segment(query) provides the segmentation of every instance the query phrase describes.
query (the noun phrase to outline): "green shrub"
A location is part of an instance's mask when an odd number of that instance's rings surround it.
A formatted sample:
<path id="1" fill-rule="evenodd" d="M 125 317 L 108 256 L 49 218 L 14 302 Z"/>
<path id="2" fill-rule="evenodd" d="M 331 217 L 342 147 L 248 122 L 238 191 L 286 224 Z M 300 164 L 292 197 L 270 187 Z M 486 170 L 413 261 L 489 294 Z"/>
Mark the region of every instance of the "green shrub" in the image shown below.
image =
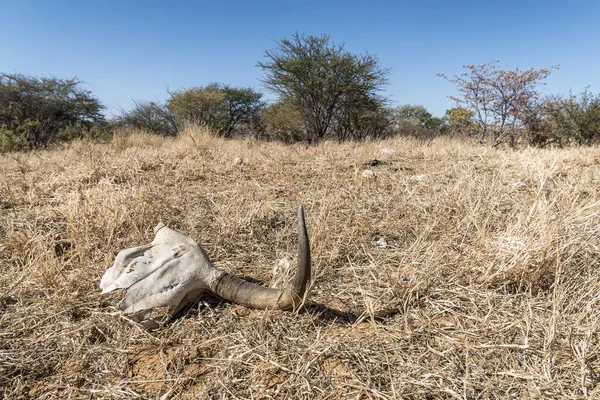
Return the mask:
<path id="1" fill-rule="evenodd" d="M 464 136 L 473 136 L 481 132 L 481 128 L 474 120 L 474 116 L 475 112 L 473 110 L 463 107 L 457 106 L 446 111 L 445 116 L 450 134 Z"/>
<path id="2" fill-rule="evenodd" d="M 29 144 L 26 138 L 22 135 L 17 132 L 12 131 L 6 128 L 6 126 L 0 126 L 0 153 L 8 152 L 17 151 L 23 150 L 29 148 Z"/>
<path id="3" fill-rule="evenodd" d="M 447 132 L 447 118 L 442 118 L 434 117 L 423 105 L 413 105 L 407 104 L 393 108 L 390 112 L 390 117 L 392 121 L 394 134 L 401 136 L 410 136 L 418 138 L 431 138 L 443 134 Z"/>
<path id="4" fill-rule="evenodd" d="M 164 136 L 175 136 L 179 133 L 179 128 L 172 113 L 165 105 L 154 102 L 135 102 L 134 106 L 131 110 L 122 112 L 120 116 L 116 119 L 115 124 L 120 128 L 146 131 L 153 134 Z"/>
<path id="5" fill-rule="evenodd" d="M 571 94 L 565 98 L 555 96 L 544 101 L 531 111 L 527 123 L 527 130 L 529 142 L 534 145 L 540 147 L 551 145 L 563 146 L 572 144 L 577 145 L 591 145 L 600 141 L 600 95 L 593 95 L 586 89 L 578 97 Z"/>
<path id="6" fill-rule="evenodd" d="M 96 141 L 104 141 L 109 140 L 112 136 L 112 130 L 110 124 L 106 123 L 92 125 L 91 127 L 78 122 L 73 124 L 70 124 L 59 131 L 57 135 L 57 141 L 69 141 L 77 139 L 82 139 Z"/>
<path id="7" fill-rule="evenodd" d="M 260 114 L 265 104 L 262 100 L 262 94 L 249 87 L 235 87 L 218 83 L 213 83 L 208 85 L 191 88 L 170 93 L 170 98 L 167 102 L 167 108 L 171 113 L 180 127 L 188 123 L 201 124 L 217 132 L 224 137 L 229 137 L 240 131 L 246 131 L 251 128 L 260 126 Z"/>
<path id="8" fill-rule="evenodd" d="M 261 136 L 269 140 L 278 140 L 286 142 L 293 142 L 307 140 L 302 118 L 301 114 L 295 105 L 291 102 L 283 100 L 275 103 L 267 107 L 262 113 L 261 120 L 264 130 Z"/>
<path id="9" fill-rule="evenodd" d="M 558 101 L 551 105 L 548 112 L 556 135 L 563 140 L 569 140 L 581 145 L 590 145 L 596 142 L 600 139 L 600 95 L 593 96 L 587 89 L 578 96 L 570 95 L 566 99 Z"/>
<path id="10" fill-rule="evenodd" d="M 45 146 L 57 140 L 60 132 L 70 126 L 77 125 L 90 129 L 95 125 L 104 121 L 101 111 L 103 107 L 99 101 L 92 96 L 90 92 L 81 88 L 81 82 L 76 79 L 64 79 L 43 77 L 39 78 L 17 74 L 0 74 L 0 124 L 14 136 L 20 138 L 16 141 L 22 145 L 24 139 L 29 147 L 33 148 Z M 12 136 L 4 132 L 4 138 Z"/>
<path id="11" fill-rule="evenodd" d="M 390 119 L 389 110 L 376 102 L 369 105 L 354 107 L 349 107 L 339 121 L 340 125 L 335 128 L 337 140 L 361 140 L 369 138 L 372 139 L 387 137 L 390 133 Z"/>

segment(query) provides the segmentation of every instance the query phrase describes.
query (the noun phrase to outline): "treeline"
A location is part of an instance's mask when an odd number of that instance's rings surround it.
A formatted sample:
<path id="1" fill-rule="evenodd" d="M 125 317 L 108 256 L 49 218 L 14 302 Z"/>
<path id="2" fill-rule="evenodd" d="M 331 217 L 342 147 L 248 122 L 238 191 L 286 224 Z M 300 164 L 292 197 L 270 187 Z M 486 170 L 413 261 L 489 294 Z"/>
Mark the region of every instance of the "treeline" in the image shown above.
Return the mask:
<path id="1" fill-rule="evenodd" d="M 254 137 L 267 140 L 316 142 L 323 139 L 356 140 L 404 135 L 427 139 L 440 135 L 449 135 L 478 138 L 481 142 L 496 145 L 507 143 L 514 147 L 523 143 L 536 146 L 592 145 L 600 139 L 600 97 L 586 90 L 578 95 L 541 97 L 538 88 L 554 69 L 502 70 L 497 61 L 486 64 L 465 66 L 466 73 L 454 77 L 438 74 L 456 85 L 458 94 L 450 97 L 458 104 L 439 119 L 421 105 L 390 107 L 389 100 L 380 94 L 388 82 L 389 70 L 381 66 L 376 56 L 352 54 L 333 42 L 329 36 L 305 36 L 296 34 L 290 39 L 282 39 L 275 50 L 266 51 L 264 61 L 257 64 L 264 72 L 263 87 L 276 95 L 276 101 L 268 105 L 262 93 L 250 87 L 236 87 L 221 83 L 216 83 L 168 92 L 166 102 L 136 101 L 132 108 L 109 120 L 103 115 L 104 107 L 93 94 L 82 88 L 80 80 L 28 76 L 17 74 L 0 74 L 0 151 L 32 149 L 78 138 L 104 139 L 121 129 L 140 129 L 159 135 L 176 136 L 188 125 L 203 125 L 222 137 Z"/>

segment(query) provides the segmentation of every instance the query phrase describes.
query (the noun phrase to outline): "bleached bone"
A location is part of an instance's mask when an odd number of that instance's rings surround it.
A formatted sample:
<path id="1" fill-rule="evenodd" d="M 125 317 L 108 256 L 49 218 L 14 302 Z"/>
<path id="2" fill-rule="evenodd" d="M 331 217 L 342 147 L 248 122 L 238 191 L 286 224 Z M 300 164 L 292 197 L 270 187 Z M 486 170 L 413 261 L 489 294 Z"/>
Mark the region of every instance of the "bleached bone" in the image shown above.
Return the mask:
<path id="1" fill-rule="evenodd" d="M 299 249 L 297 270 L 290 286 L 284 289 L 267 288 L 244 280 L 214 267 L 205 251 L 191 238 L 160 224 L 154 228 L 155 238 L 150 244 L 123 250 L 119 252 L 112 267 L 105 272 L 99 284 L 103 294 L 118 289 L 126 289 L 125 297 L 118 306 L 120 310 L 134 320 L 141 321 L 145 320 L 155 308 L 167 307 L 167 315 L 173 316 L 186 304 L 196 299 L 204 292 L 209 291 L 222 298 L 251 308 L 293 310 L 301 305 L 310 279 L 311 267 L 309 242 L 304 219 L 303 206 L 298 208 L 298 223 Z"/>

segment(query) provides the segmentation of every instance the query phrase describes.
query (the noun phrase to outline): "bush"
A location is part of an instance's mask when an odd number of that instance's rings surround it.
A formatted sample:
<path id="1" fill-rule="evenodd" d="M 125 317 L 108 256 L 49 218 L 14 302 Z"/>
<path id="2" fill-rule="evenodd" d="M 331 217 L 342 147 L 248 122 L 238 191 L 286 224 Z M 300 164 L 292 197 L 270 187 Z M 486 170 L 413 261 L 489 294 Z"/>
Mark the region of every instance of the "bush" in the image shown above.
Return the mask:
<path id="1" fill-rule="evenodd" d="M 446 111 L 445 118 L 447 122 L 447 129 L 450 134 L 464 136 L 477 136 L 481 131 L 481 127 L 474 122 L 474 116 L 475 112 L 473 110 L 463 107 L 457 106 Z"/>
<path id="2" fill-rule="evenodd" d="M 393 108 L 390 112 L 390 117 L 392 121 L 394 134 L 401 136 L 410 136 L 418 138 L 431 138 L 443 134 L 447 132 L 447 122 L 445 118 L 433 117 L 431 113 L 422 105 L 412 105 L 408 104 Z"/>
<path id="3" fill-rule="evenodd" d="M 215 130 L 219 130 L 222 128 L 221 123 L 224 118 L 225 109 L 224 102 L 225 95 L 216 84 L 203 87 L 197 87 L 176 91 L 170 93 L 170 98 L 167 102 L 167 108 L 176 119 L 179 126 L 189 123 L 204 125 Z"/>
<path id="4" fill-rule="evenodd" d="M 340 113 L 334 121 L 334 127 L 335 137 L 339 140 L 360 140 L 370 138 L 383 138 L 389 134 L 390 120 L 389 110 L 383 104 L 383 100 L 377 98 L 369 99 L 368 97 L 359 102 L 352 101 L 351 104 L 341 108 Z"/>
<path id="5" fill-rule="evenodd" d="M 16 132 L 7 129 L 6 126 L 0 126 L 0 153 L 8 152 L 17 151 L 23 150 L 29 147 L 29 144 L 24 136 L 19 134 Z"/>
<path id="6" fill-rule="evenodd" d="M 90 127 L 84 125 L 80 123 L 71 124 L 60 130 L 57 135 L 57 141 L 70 141 L 76 139 L 81 139 L 97 141 L 106 141 L 113 137 L 113 126 L 107 122 L 94 124 Z"/>
<path id="7" fill-rule="evenodd" d="M 527 123 L 527 130 L 529 142 L 534 145 L 540 147 L 551 145 L 563 146 L 568 144 L 583 145 L 591 145 L 600 141 L 600 95 L 593 95 L 586 89 L 578 97 L 571 94 L 565 98 L 554 96 L 542 102 L 534 109 L 530 113 Z"/>
<path id="8" fill-rule="evenodd" d="M 370 110 L 362 110 L 354 114 L 350 113 L 349 115 L 354 115 L 355 119 L 353 126 L 354 130 L 349 130 L 349 137 L 358 140 L 370 138 L 372 139 L 383 138 L 389 135 L 390 131 L 389 130 L 390 125 L 389 118 L 389 114 L 386 108 L 382 107 L 378 107 Z M 342 136 L 338 135 L 341 140 L 345 138 Z"/>
<path id="9" fill-rule="evenodd" d="M 563 140 L 569 140 L 581 145 L 590 145 L 596 142 L 600 139 L 600 95 L 593 96 L 587 89 L 578 96 L 569 95 L 566 99 L 552 102 L 547 106 L 550 119 L 555 131 L 555 135 L 560 137 Z"/>
<path id="10" fill-rule="evenodd" d="M 179 126 L 189 123 L 200 124 L 218 132 L 222 137 L 230 137 L 238 130 L 243 131 L 260 126 L 260 114 L 265 105 L 262 100 L 262 94 L 251 88 L 234 87 L 217 83 L 191 88 L 170 93 L 170 98 L 167 103 L 167 107 L 174 117 Z"/>
<path id="11" fill-rule="evenodd" d="M 295 105 L 289 101 L 282 100 L 269 106 L 262 112 L 261 119 L 262 125 L 264 129 L 262 136 L 269 140 L 278 140 L 286 142 L 294 142 L 308 140 L 304 126 L 301 114 Z"/>
<path id="12" fill-rule="evenodd" d="M 0 124 L 3 128 L 3 143 L 11 143 L 20 148 L 25 141 L 28 147 L 33 148 L 42 147 L 52 143 L 60 138 L 58 133 L 70 126 L 78 126 L 82 128 L 81 133 L 91 129 L 94 125 L 104 123 L 104 117 L 101 113 L 103 106 L 90 92 L 81 88 L 81 83 L 78 79 L 40 78 L 16 74 L 0 74 Z"/>
<path id="13" fill-rule="evenodd" d="M 117 126 L 123 128 L 146 131 L 153 134 L 165 136 L 176 136 L 179 131 L 175 118 L 169 109 L 164 105 L 154 102 L 134 102 L 134 107 L 128 111 L 123 111 L 116 121 Z"/>

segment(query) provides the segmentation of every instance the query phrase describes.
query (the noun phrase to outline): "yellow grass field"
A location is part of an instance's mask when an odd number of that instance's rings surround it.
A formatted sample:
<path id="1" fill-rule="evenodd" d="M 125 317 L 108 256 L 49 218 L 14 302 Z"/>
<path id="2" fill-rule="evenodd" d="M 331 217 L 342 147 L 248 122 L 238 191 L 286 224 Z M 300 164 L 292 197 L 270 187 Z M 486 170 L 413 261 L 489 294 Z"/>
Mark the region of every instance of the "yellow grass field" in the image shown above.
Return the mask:
<path id="1" fill-rule="evenodd" d="M 429 144 L 405 138 L 359 143 L 326 142 L 313 146 L 217 139 L 198 129 L 190 129 L 174 140 L 137 133 L 117 135 L 110 143 L 75 142 L 58 149 L 0 155 L 0 398 L 12 399 L 171 399 L 188 398 L 211 399 L 579 399 L 600 397 L 600 148 L 498 150 L 466 141 L 438 138 Z M 287 272 L 272 274 L 287 259 L 294 268 L 297 247 L 296 208 L 304 204 L 313 258 L 313 277 L 309 305 L 298 313 L 252 310 L 207 296 L 188 308 L 159 330 L 149 332 L 116 313 L 122 292 L 100 295 L 99 280 L 120 249 L 150 243 L 155 225 L 161 221 L 193 238 L 206 250 L 217 267 L 274 286 L 286 286 Z M 362 177 L 368 167 L 376 177 Z"/>

